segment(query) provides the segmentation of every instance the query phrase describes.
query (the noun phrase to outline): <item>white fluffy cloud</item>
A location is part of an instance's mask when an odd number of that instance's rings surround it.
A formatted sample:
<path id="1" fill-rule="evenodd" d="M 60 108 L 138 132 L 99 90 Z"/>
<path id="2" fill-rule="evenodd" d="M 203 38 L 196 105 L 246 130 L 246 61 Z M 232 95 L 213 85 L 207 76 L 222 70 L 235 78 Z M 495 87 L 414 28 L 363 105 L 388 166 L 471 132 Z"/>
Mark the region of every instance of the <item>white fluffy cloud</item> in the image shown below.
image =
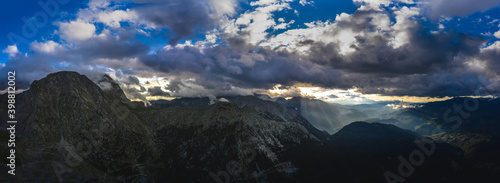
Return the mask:
<path id="1" fill-rule="evenodd" d="M 493 34 L 496 38 L 500 39 L 500 30 L 498 31 Z M 500 23 L 499 26 L 500 28 Z"/>
<path id="2" fill-rule="evenodd" d="M 104 8 L 108 6 L 109 6 L 110 2 L 107 0 L 93 0 L 89 1 L 88 5 L 90 9 L 95 9 Z"/>
<path id="3" fill-rule="evenodd" d="M 237 0 L 211 0 L 210 2 L 210 6 L 215 12 L 214 16 L 219 17 L 223 16 L 224 15 L 233 15 L 235 12 L 235 7 L 237 7 Z"/>
<path id="4" fill-rule="evenodd" d="M 386 5 L 386 6 L 392 3 L 392 1 L 390 0 L 353 0 L 354 3 L 360 4 L 364 4 L 379 5 Z"/>
<path id="5" fill-rule="evenodd" d="M 247 33 L 246 39 L 251 43 L 255 45 L 265 40 L 268 34 L 266 31 L 271 28 L 276 28 L 277 24 L 274 19 L 273 12 L 278 11 L 285 9 L 291 9 L 290 4 L 289 5 L 290 0 L 262 0 L 253 2 L 249 5 L 256 6 L 258 7 L 253 11 L 242 14 L 239 18 L 238 17 L 232 25 L 231 29 L 226 29 L 226 33 L 231 32 L 229 33 L 236 34 L 238 32 L 236 27 L 240 27 L 239 31 Z M 287 24 L 280 24 L 277 28 L 283 27 L 287 27 Z M 294 23 L 293 21 L 289 24 Z"/>
<path id="6" fill-rule="evenodd" d="M 37 52 L 48 53 L 55 53 L 57 49 L 63 48 L 62 47 L 59 43 L 57 43 L 51 40 L 48 41 L 44 42 L 38 42 L 36 41 L 31 43 L 30 46 L 31 49 Z"/>
<path id="7" fill-rule="evenodd" d="M 499 39 L 500 39 L 500 31 L 496 32 L 495 31 L 494 36 Z"/>
<path id="8" fill-rule="evenodd" d="M 412 4 L 416 3 L 412 0 L 353 0 L 354 3 L 361 4 L 367 4 L 382 5 L 386 5 L 386 6 L 394 2 L 399 2 L 408 4 Z"/>
<path id="9" fill-rule="evenodd" d="M 9 45 L 9 46 L 1 52 L 9 54 L 9 57 L 13 57 L 14 56 L 18 53 L 19 53 L 17 46 L 18 45 Z"/>
<path id="10" fill-rule="evenodd" d="M 388 36 L 392 47 L 396 48 L 409 43 L 408 27 L 415 27 L 417 23 L 414 17 L 420 14 L 419 9 L 415 7 L 409 8 L 405 6 L 394 11 L 395 22 L 391 22 L 391 15 L 382 12 L 376 13 L 371 13 L 369 17 L 361 17 L 362 15 L 351 15 L 344 13 L 337 15 L 333 22 L 325 22 L 317 21 L 305 24 L 309 28 L 296 29 L 292 29 L 267 39 L 259 45 L 263 46 L 298 51 L 305 51 L 309 49 L 309 45 L 303 43 L 311 42 L 338 43 L 340 54 L 347 54 L 354 51 L 357 43 L 356 37 L 361 37 L 372 38 L 383 35 Z M 353 27 L 363 26 L 373 26 L 372 31 L 360 31 Z M 386 1 L 368 1 L 374 3 L 378 6 Z M 371 19 L 369 23 L 360 21 Z"/>
<path id="11" fill-rule="evenodd" d="M 411 8 L 405 7 L 402 8 L 394 12 L 396 15 L 396 22 L 392 27 L 394 30 L 395 35 L 392 41 L 392 43 L 393 47 L 397 48 L 405 44 L 407 44 L 409 40 L 408 41 L 409 36 L 407 31 L 408 27 L 414 27 L 417 23 L 411 18 L 417 15 L 419 15 L 419 9 L 414 7 Z"/>
<path id="12" fill-rule="evenodd" d="M 109 12 L 103 11 L 105 12 L 101 12 L 97 15 L 98 21 L 103 23 L 108 26 L 112 28 L 120 28 L 120 22 L 131 21 L 131 22 L 138 21 L 138 17 L 137 13 L 128 9 L 126 10 L 117 10 Z"/>
<path id="13" fill-rule="evenodd" d="M 61 37 L 65 40 L 69 42 L 75 42 L 84 41 L 89 39 L 95 36 L 96 27 L 91 23 L 84 22 L 79 20 L 74 21 L 66 22 L 61 22 L 59 25 L 59 33 Z"/>
<path id="14" fill-rule="evenodd" d="M 313 4 L 314 2 L 314 1 L 300 0 L 299 3 L 303 6 L 310 4 Z"/>
<path id="15" fill-rule="evenodd" d="M 277 30 L 282 29 L 288 29 L 286 28 L 290 27 L 290 25 L 295 23 L 295 20 L 291 20 L 289 23 L 285 23 L 285 22 L 279 24 L 273 27 L 273 29 Z"/>

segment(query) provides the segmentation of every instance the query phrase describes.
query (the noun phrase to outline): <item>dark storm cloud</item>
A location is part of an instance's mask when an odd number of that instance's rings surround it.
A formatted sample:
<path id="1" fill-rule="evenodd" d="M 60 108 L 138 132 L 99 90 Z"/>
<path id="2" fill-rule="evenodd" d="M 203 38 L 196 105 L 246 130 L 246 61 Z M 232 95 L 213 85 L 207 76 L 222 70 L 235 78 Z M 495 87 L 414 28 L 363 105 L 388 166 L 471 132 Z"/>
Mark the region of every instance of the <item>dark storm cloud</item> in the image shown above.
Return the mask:
<path id="1" fill-rule="evenodd" d="M 215 9 L 211 7 L 210 1 L 186 0 L 146 0 L 148 1 L 139 0 L 135 3 L 144 3 L 135 9 L 139 14 L 139 16 L 159 27 L 166 27 L 175 34 L 166 34 L 169 38 L 169 44 L 176 44 L 181 39 L 196 34 L 205 32 L 214 28 L 217 24 L 221 17 L 217 17 L 217 14 L 214 14 Z"/>
<path id="2" fill-rule="evenodd" d="M 421 26 L 419 29 L 408 31 L 410 36 L 409 40 L 410 44 L 406 44 L 398 48 L 393 48 L 389 43 L 390 37 L 376 36 L 372 38 L 364 37 L 356 37 L 357 42 L 356 46 L 351 46 L 356 49 L 353 53 L 345 55 L 339 55 L 337 44 L 331 43 L 319 43 L 314 45 L 311 50 L 310 59 L 311 61 L 321 65 L 326 65 L 336 69 L 357 73 L 376 73 L 381 76 L 392 76 L 418 74 L 423 74 L 435 71 L 445 70 L 463 66 L 461 62 L 456 60 L 459 56 L 463 57 L 475 55 L 479 52 L 479 47 L 485 42 L 481 37 L 464 34 L 456 34 L 452 32 L 446 32 L 432 33 Z"/>
<path id="3" fill-rule="evenodd" d="M 5 73 L 12 71 L 16 71 L 16 89 L 28 89 L 33 81 L 39 79 L 43 78 L 49 74 L 55 72 L 64 70 L 65 71 L 76 71 L 80 73 L 85 75 L 93 80 L 101 78 L 104 74 L 106 70 L 97 68 L 91 70 L 81 59 L 68 60 L 69 65 L 65 65 L 60 61 L 67 60 L 65 58 L 73 58 L 78 57 L 73 55 L 66 55 L 63 57 L 59 57 L 63 55 L 54 55 L 38 54 L 34 53 L 29 55 L 19 54 L 12 58 L 7 62 L 6 67 L 0 69 L 0 72 Z M 7 88 L 7 83 L 5 82 L 0 82 L 0 88 Z M 0 75 L 0 80 L 5 81 L 7 80 L 6 75 Z"/>
<path id="4" fill-rule="evenodd" d="M 355 86 L 363 93 L 390 95 L 402 96 L 407 95 L 411 96 L 428 97 L 460 96 L 475 95 L 482 86 L 478 80 L 479 74 L 457 70 L 450 73 L 438 72 L 440 73 L 433 73 L 409 75 L 405 75 L 397 77 L 390 78 L 377 76 L 363 75 L 358 76 L 353 82 L 356 82 Z"/>
<path id="5" fill-rule="evenodd" d="M 185 86 L 183 82 L 178 78 L 174 78 L 176 79 L 172 79 L 166 87 L 165 89 L 171 91 L 171 92 L 178 91 L 180 90 L 182 86 Z"/>
<path id="6" fill-rule="evenodd" d="M 477 59 L 482 61 L 481 65 L 482 64 L 484 64 L 487 69 L 487 70 L 482 72 L 481 79 L 481 85 L 482 83 L 487 90 L 488 91 L 484 91 L 489 95 L 500 95 L 500 82 L 498 82 L 500 79 L 500 60 L 499 62 L 500 54 L 500 42 L 497 41 L 496 43 L 485 49 L 483 49 Z M 497 78 L 496 83 L 489 82 L 484 78 Z"/>
<path id="7" fill-rule="evenodd" d="M 135 56 L 144 55 L 149 51 L 149 46 L 135 40 L 120 39 L 110 36 L 104 37 L 94 37 L 86 41 L 80 42 L 70 49 L 64 48 L 58 49 L 55 54 L 42 52 L 34 50 L 26 54 L 20 53 L 10 58 L 5 67 L 0 69 L 1 72 L 5 73 L 9 71 L 15 71 L 19 73 L 16 79 L 18 82 L 18 87 L 24 89 L 28 88 L 31 83 L 34 79 L 39 79 L 44 77 L 50 73 L 65 70 L 77 71 L 88 76 L 90 78 L 99 78 L 108 70 L 99 67 L 108 67 L 114 69 L 119 69 L 129 75 L 141 69 L 129 61 L 126 60 Z M 6 76 L 0 74 L 0 79 L 6 79 Z M 134 71 L 130 71 L 129 67 L 135 67 Z M 1 83 L 0 87 L 6 87 L 5 83 Z"/>
<path id="8" fill-rule="evenodd" d="M 379 10 L 358 10 L 351 15 L 352 19 L 339 21 L 337 22 L 337 26 L 340 28 L 345 29 L 349 29 L 355 32 L 372 32 L 376 31 L 376 26 L 378 25 L 373 24 L 374 15 L 380 14 L 384 14 L 385 13 Z"/>
<path id="9" fill-rule="evenodd" d="M 28 59 L 22 54 L 18 54 L 14 57 L 9 58 L 9 62 L 7 62 L 6 66 L 0 69 L 0 72 L 5 74 L 0 75 L 0 81 L 7 81 L 7 72 L 14 71 L 16 72 L 16 89 L 27 89 L 31 84 L 32 80 L 45 77 L 47 74 L 52 72 L 53 70 L 48 64 L 51 60 L 40 58 L 36 63 L 34 60 Z M 4 89 L 7 88 L 7 82 L 0 82 L 0 88 Z"/>
<path id="10" fill-rule="evenodd" d="M 496 45 L 492 45 L 491 48 L 483 50 L 480 55 L 481 60 L 484 60 L 487 67 L 494 71 L 500 71 L 500 60 L 499 62 L 500 54 L 500 42 L 497 42 Z M 495 73 L 498 74 L 498 73 L 499 72 Z"/>
<path id="11" fill-rule="evenodd" d="M 198 48 L 187 47 L 181 48 L 175 48 L 168 50 L 162 50 L 153 55 L 148 55 L 141 59 L 145 64 L 162 72 L 170 74 L 178 74 L 186 72 L 198 75 L 199 79 L 194 84 L 202 85 L 206 89 L 230 89 L 230 85 L 246 88 L 270 88 L 276 84 L 292 85 L 298 82 L 309 83 L 314 83 L 320 85 L 331 85 L 342 86 L 338 81 L 341 77 L 340 73 L 330 69 L 319 66 L 310 62 L 300 61 L 301 56 L 295 53 L 283 51 L 275 51 L 263 48 L 256 47 L 241 41 L 232 42 L 228 41 L 221 46 L 217 46 L 205 49 L 201 53 Z M 178 84 L 174 84 L 167 90 L 179 90 Z"/>
<path id="12" fill-rule="evenodd" d="M 150 88 L 148 88 L 148 94 L 151 96 L 170 96 L 170 94 L 169 93 L 162 90 L 161 87 L 157 86 Z"/>
<path id="13" fill-rule="evenodd" d="M 468 0 L 423 0 L 427 2 L 423 4 L 423 8 L 427 9 L 427 13 L 431 18 L 436 19 L 440 18 L 442 16 L 465 16 L 480 11 L 485 11 L 500 5 L 500 0 L 478 0 L 474 1 Z"/>
<path id="14" fill-rule="evenodd" d="M 300 42 L 301 45 L 310 45 L 309 54 L 303 55 L 293 52 L 281 51 L 249 45 L 243 37 L 232 37 L 225 40 L 222 44 L 199 51 L 199 48 L 187 47 L 160 51 L 155 55 L 149 55 L 140 59 L 147 65 L 169 74 L 179 74 L 185 72 L 195 74 L 200 77 L 193 83 L 208 89 L 217 88 L 221 90 L 229 90 L 231 86 L 266 89 L 272 88 L 276 83 L 288 86 L 298 83 L 305 83 L 324 87 L 345 89 L 356 87 L 364 93 L 394 95 L 431 96 L 435 97 L 473 95 L 477 87 L 476 76 L 482 74 L 469 71 L 465 63 L 467 59 L 477 56 L 485 40 L 480 37 L 451 31 L 447 32 L 432 32 L 416 22 L 405 30 L 407 34 L 409 43 L 396 48 L 389 42 L 393 37 L 392 33 L 379 34 L 372 36 L 355 36 L 356 43 L 350 46 L 356 51 L 349 54 L 343 55 L 339 54 L 340 49 L 337 43 L 306 40 Z M 377 31 L 373 17 L 387 12 L 371 10 L 367 11 L 359 11 L 352 15 L 352 19 L 345 19 L 339 22 L 336 28 L 323 33 L 334 35 L 339 31 L 345 30 L 370 33 Z M 177 91 L 179 84 L 174 84 L 170 90 Z M 243 61 L 243 57 L 252 59 Z"/>
<path id="15" fill-rule="evenodd" d="M 355 43 L 350 46 L 356 51 L 346 55 L 339 55 L 339 46 L 335 43 L 322 43 L 324 42 L 310 43 L 312 46 L 309 59 L 313 62 L 322 65 L 326 65 L 333 68 L 355 73 L 376 73 L 382 76 L 395 75 L 423 74 L 444 69 L 450 69 L 459 66 L 461 66 L 462 62 L 455 63 L 457 56 L 468 56 L 477 54 L 485 40 L 481 37 L 452 31 L 446 32 L 432 32 L 426 28 L 419 24 L 409 24 L 405 32 L 408 36 L 408 44 L 395 48 L 389 43 L 394 36 L 390 33 L 378 33 L 374 36 L 355 36 Z M 377 22 L 373 20 L 373 17 L 387 13 L 380 11 L 371 10 L 367 11 L 358 11 L 353 14 L 350 19 L 345 19 L 338 21 L 336 29 L 327 32 L 324 34 L 335 34 L 340 31 L 346 30 L 358 33 L 371 33 L 376 32 Z"/>
<path id="16" fill-rule="evenodd" d="M 339 70 L 344 74 L 343 84 L 349 83 L 364 93 L 394 95 L 433 96 L 433 97 L 474 95 L 477 82 L 476 76 L 482 74 L 469 70 L 466 61 L 477 56 L 486 40 L 478 36 L 450 31 L 446 32 L 440 31 L 433 32 L 418 24 L 411 24 L 405 31 L 408 38 L 408 43 L 396 48 L 392 46 L 390 42 L 393 37 L 391 33 L 362 36 L 355 36 L 355 43 L 350 46 L 355 52 L 341 55 L 339 46 L 335 43 L 314 42 L 308 44 L 312 45 L 308 59 L 312 62 L 332 69 Z M 335 31 L 350 30 L 348 31 L 368 33 L 375 32 L 375 23 L 371 17 L 384 12 L 376 11 L 359 11 L 352 15 L 352 19 L 345 19 L 341 21 L 336 29 L 326 32 L 326 34 L 335 34 Z"/>
<path id="17" fill-rule="evenodd" d="M 85 42 L 75 49 L 71 50 L 74 54 L 85 55 L 88 59 L 97 58 L 122 59 L 132 57 L 138 55 L 146 54 L 149 51 L 150 47 L 144 44 L 139 41 L 117 40 L 118 39 L 112 38 L 98 39 L 92 39 Z"/>
<path id="18" fill-rule="evenodd" d="M 34 53 L 26 54 L 20 53 L 10 58 L 5 67 L 0 69 L 0 72 L 5 73 L 12 71 L 16 71 L 16 89 L 28 89 L 32 82 L 34 80 L 43 78 L 50 73 L 62 70 L 73 71 L 77 71 L 90 77 L 97 78 L 102 76 L 104 72 L 98 69 L 94 70 L 89 70 L 88 64 L 87 66 L 81 60 L 82 57 L 68 54 L 59 54 L 55 55 L 40 53 Z M 0 82 L 0 88 L 7 88 L 7 83 L 5 82 Z M 7 74 L 3 75 L 0 75 L 0 80 L 5 81 L 7 80 Z M 62 61 L 66 61 L 67 59 L 67 63 L 72 63 L 65 66 Z"/>
<path id="19" fill-rule="evenodd" d="M 129 76 L 128 79 L 129 83 L 132 84 L 139 85 L 140 83 L 138 78 L 134 76 Z"/>

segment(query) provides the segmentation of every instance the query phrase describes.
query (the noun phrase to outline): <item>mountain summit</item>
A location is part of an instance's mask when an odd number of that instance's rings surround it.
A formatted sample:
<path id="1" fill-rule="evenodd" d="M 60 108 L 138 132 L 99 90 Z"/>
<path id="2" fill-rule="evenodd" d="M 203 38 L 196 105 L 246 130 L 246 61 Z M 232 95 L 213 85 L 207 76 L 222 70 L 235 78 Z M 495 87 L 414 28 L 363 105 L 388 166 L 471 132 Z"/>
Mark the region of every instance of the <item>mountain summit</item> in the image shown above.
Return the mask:
<path id="1" fill-rule="evenodd" d="M 89 180 L 123 181 L 140 179 L 139 167 L 147 171 L 158 162 L 159 158 L 157 150 L 152 140 L 152 134 L 147 124 L 127 106 L 119 96 L 124 93 L 118 88 L 102 89 L 88 78 L 75 72 L 57 72 L 49 75 L 45 78 L 33 82 L 30 89 L 17 96 L 18 123 L 17 134 L 19 138 L 16 149 L 19 153 L 17 170 L 21 176 L 15 177 L 22 181 L 36 180 L 37 176 L 41 174 L 54 180 Z M 6 101 L 2 99 L 2 107 Z"/>

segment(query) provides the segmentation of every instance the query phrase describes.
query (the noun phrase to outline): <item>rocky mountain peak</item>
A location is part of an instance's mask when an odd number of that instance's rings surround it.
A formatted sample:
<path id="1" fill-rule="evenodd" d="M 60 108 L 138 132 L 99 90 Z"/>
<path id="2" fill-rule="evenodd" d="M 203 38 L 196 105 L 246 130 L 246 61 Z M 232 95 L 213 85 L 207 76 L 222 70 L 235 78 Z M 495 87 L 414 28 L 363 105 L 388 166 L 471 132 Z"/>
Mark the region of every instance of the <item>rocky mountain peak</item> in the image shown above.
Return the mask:
<path id="1" fill-rule="evenodd" d="M 17 170 L 23 174 L 32 175 L 37 174 L 41 170 L 52 170 L 52 162 L 57 162 L 65 166 L 71 165 L 75 172 L 79 172 L 78 176 L 88 179 L 94 179 L 106 180 L 106 174 L 117 175 L 126 172 L 131 172 L 135 175 L 125 178 L 109 179 L 113 182 L 120 180 L 128 182 L 141 176 L 135 166 L 153 165 L 157 161 L 156 148 L 153 144 L 151 132 L 147 125 L 140 117 L 133 113 L 121 89 L 109 76 L 104 76 L 98 84 L 109 83 L 109 89 L 103 89 L 87 77 L 75 72 L 64 71 L 51 74 L 40 80 L 34 81 L 29 89 L 16 97 L 17 108 L 23 111 L 17 116 L 18 122 L 16 132 L 19 138 L 16 151 L 24 152 L 23 157 L 19 160 L 24 162 L 26 166 L 19 166 Z M 67 163 L 68 153 L 74 153 L 78 161 Z M 44 158 L 44 162 L 36 162 L 41 154 L 47 154 Z M 149 168 L 143 167 L 144 172 Z M 138 160 L 137 157 L 145 157 Z M 2 100 L 2 104 L 6 103 Z"/>
<path id="2" fill-rule="evenodd" d="M 44 78 L 33 82 L 30 88 L 30 91 L 36 93 L 40 92 L 45 93 L 53 93 L 52 97 L 53 96 L 58 95 L 68 95 L 75 94 L 79 96 L 82 94 L 86 94 L 90 97 L 98 97 L 103 96 L 109 99 L 116 98 L 125 103 L 129 103 L 130 102 L 117 82 L 114 81 L 110 76 L 105 74 L 98 79 L 94 82 L 86 76 L 73 71 L 62 71 L 60 72 L 52 73 L 48 75 Z"/>
<path id="3" fill-rule="evenodd" d="M 62 72 L 52 73 L 48 75 L 44 78 L 39 80 L 35 80 L 31 85 L 30 90 L 34 92 L 45 91 L 45 89 L 50 89 L 50 88 L 64 91 L 78 89 L 95 89 L 95 84 L 89 79 L 85 76 L 73 71 L 60 71 Z"/>
<path id="4" fill-rule="evenodd" d="M 121 88 L 118 83 L 113 80 L 109 75 L 106 74 L 102 76 L 96 83 L 104 92 L 115 97 L 120 98 L 123 102 L 127 102 L 129 101 L 124 92 Z"/>

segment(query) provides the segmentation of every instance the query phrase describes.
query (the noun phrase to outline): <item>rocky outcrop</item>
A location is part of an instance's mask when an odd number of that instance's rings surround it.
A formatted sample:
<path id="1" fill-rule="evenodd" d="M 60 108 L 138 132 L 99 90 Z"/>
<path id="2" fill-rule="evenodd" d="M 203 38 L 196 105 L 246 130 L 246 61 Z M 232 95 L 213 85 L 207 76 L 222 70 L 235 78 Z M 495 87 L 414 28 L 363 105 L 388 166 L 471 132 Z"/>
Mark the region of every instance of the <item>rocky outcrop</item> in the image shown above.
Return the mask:
<path id="1" fill-rule="evenodd" d="M 75 72 L 60 72 L 48 75 L 46 78 L 32 82 L 30 89 L 17 96 L 17 106 L 18 116 L 17 133 L 19 141 L 16 147 L 18 154 L 18 174 L 17 178 L 23 181 L 36 180 L 41 177 L 45 180 L 76 181 L 93 180 L 120 181 L 132 181 L 144 178 L 143 174 L 161 165 L 158 160 L 158 153 L 151 137 L 152 133 L 147 124 L 127 106 L 122 97 L 124 92 L 107 76 L 102 79 L 111 87 L 102 89 L 86 77 Z"/>

